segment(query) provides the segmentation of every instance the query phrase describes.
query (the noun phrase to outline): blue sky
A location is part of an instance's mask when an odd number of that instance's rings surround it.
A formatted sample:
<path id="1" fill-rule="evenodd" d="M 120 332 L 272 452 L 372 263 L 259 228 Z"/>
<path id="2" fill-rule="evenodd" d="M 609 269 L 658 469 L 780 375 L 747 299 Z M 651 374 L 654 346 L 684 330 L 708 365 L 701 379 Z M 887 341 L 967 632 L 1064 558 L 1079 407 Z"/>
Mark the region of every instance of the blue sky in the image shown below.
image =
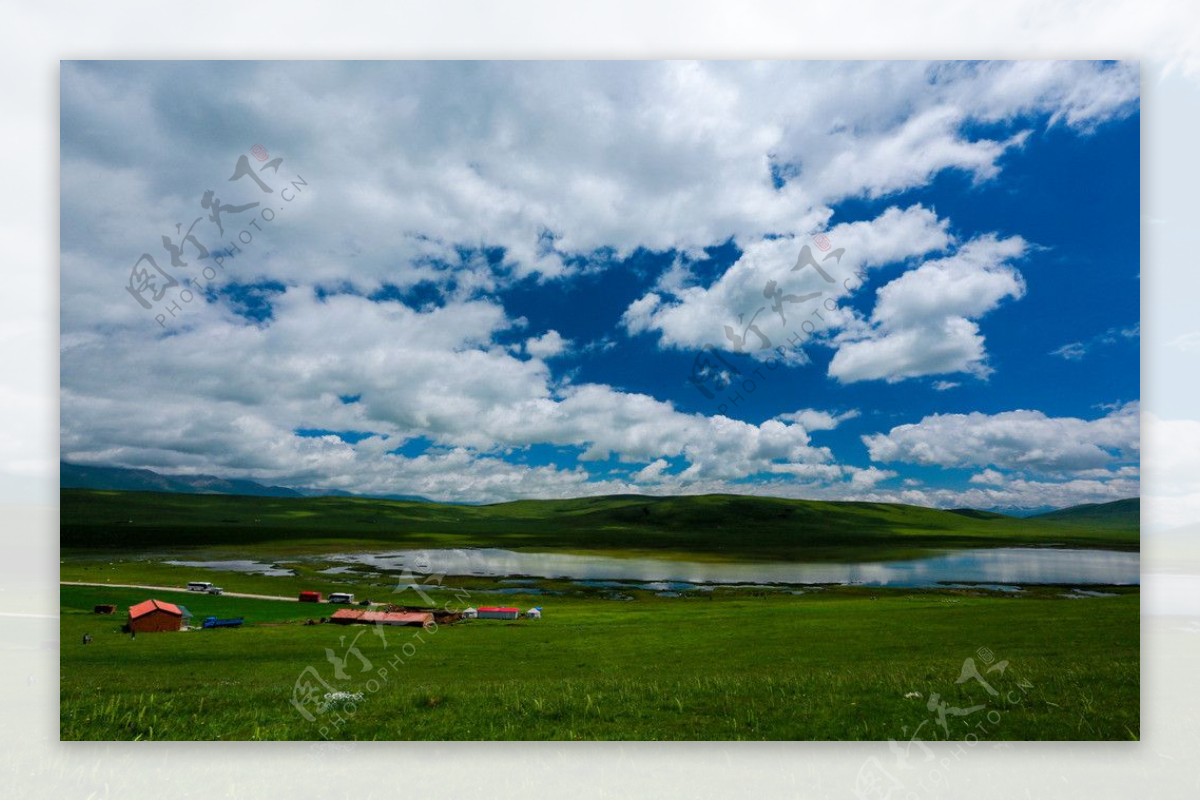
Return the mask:
<path id="1" fill-rule="evenodd" d="M 62 83 L 62 457 L 70 461 L 246 478 L 281 484 L 474 502 L 626 492 L 729 492 L 1010 509 L 1062 506 L 1139 494 L 1139 115 L 1136 65 L 1094 62 L 906 63 L 107 63 L 64 63 Z M 203 249 L 183 242 L 178 267 L 158 241 L 189 227 Z M 149 287 L 130 271 L 144 252 L 162 269 Z M 226 205 L 221 236 L 201 200 L 209 189 Z M 833 282 L 797 260 L 809 252 Z M 770 347 L 743 326 L 753 320 Z M 740 349 L 724 327 L 746 334 Z"/>

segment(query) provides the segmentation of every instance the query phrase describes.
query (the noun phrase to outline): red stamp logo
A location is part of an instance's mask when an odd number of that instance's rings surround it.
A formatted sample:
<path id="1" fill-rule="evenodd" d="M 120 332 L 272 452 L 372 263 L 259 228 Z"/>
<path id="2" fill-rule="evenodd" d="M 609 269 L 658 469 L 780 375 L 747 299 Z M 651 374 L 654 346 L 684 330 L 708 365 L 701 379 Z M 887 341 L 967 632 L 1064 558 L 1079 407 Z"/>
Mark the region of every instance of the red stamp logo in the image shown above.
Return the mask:
<path id="1" fill-rule="evenodd" d="M 259 161 L 266 161 L 269 156 L 267 149 L 260 144 L 255 144 L 251 150 L 251 154 Z"/>
<path id="2" fill-rule="evenodd" d="M 814 244 L 822 251 L 827 251 L 831 248 L 831 243 L 828 237 L 822 233 L 818 233 L 813 238 Z"/>

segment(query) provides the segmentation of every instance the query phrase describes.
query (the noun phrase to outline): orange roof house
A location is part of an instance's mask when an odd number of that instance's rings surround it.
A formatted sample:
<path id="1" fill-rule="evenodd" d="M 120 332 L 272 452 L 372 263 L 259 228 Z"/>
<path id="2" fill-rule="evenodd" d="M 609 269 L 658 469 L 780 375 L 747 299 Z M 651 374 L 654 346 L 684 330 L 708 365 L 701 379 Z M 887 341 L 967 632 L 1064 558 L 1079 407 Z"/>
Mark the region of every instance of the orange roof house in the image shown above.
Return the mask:
<path id="1" fill-rule="evenodd" d="M 341 624 L 351 624 L 355 623 L 406 626 L 430 626 L 433 622 L 433 614 L 426 613 L 390 612 L 348 608 L 340 609 L 331 616 L 331 622 Z"/>
<path id="2" fill-rule="evenodd" d="M 151 599 L 130 607 L 128 625 L 131 631 L 140 632 L 178 631 L 182 627 L 183 619 L 183 613 L 176 605 L 169 603 Z"/>

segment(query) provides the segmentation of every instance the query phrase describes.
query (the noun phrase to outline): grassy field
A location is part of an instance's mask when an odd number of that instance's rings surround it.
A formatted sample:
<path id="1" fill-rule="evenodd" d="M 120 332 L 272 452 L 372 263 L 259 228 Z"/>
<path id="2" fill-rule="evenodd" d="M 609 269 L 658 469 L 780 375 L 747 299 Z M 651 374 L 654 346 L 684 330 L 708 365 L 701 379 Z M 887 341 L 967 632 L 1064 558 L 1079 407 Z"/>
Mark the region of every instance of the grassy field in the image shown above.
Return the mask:
<path id="1" fill-rule="evenodd" d="M 134 639 L 118 631 L 123 618 L 91 614 L 94 603 L 133 604 L 148 593 L 114 588 L 62 587 L 62 739 L 897 739 L 961 739 L 971 732 L 983 739 L 1130 739 L 1139 736 L 1138 593 L 1132 588 L 1112 597 L 1067 600 L 1050 590 L 1017 599 L 973 592 L 928 592 L 833 589 L 796 596 L 714 592 L 707 598 L 642 598 L 628 603 L 582 598 L 554 599 L 542 621 L 472 621 L 427 632 L 419 629 L 354 627 L 301 625 L 304 619 L 329 606 L 180 594 L 198 619 L 208 614 L 247 616 L 243 629 L 143 634 Z M 349 693 L 352 700 L 306 718 L 290 704 L 297 679 L 311 665 L 332 691 Z M 998 694 L 993 697 L 977 680 L 956 683 L 968 657 Z M 1008 666 L 987 674 L 982 647 Z M 336 679 L 326 651 L 345 662 L 345 679 Z M 454 606 L 487 600 L 443 595 L 439 600 Z M 947 704 L 946 730 L 938 722 L 937 703 Z M 370 667 L 346 650 L 353 641 Z"/>
<path id="2" fill-rule="evenodd" d="M 801 501 L 725 495 L 658 498 L 621 496 L 554 501 L 522 501 L 482 507 L 350 498 L 303 499 L 84 490 L 61 491 L 61 543 L 68 553 L 75 549 L 235 548 L 242 553 L 262 553 L 278 559 L 288 554 L 319 553 L 348 548 L 477 547 L 675 556 L 693 559 L 740 559 L 847 560 L 902 558 L 933 549 L 1036 545 L 1138 550 L 1137 500 L 1124 501 L 1088 510 L 1081 520 L 1069 514 L 1051 518 L 1016 518 L 969 510 L 949 511 L 894 504 Z"/>
<path id="3" fill-rule="evenodd" d="M 70 490 L 62 492 L 62 579 L 108 586 L 62 586 L 61 729 L 62 739 L 675 739 L 964 739 L 1137 739 L 1139 731 L 1139 589 L 1107 587 L 1108 596 L 1067 599 L 1065 587 L 1028 587 L 1016 596 L 975 589 L 806 588 L 800 595 L 781 588 L 718 587 L 665 598 L 650 590 L 593 588 L 564 580 L 537 579 L 538 594 L 505 595 L 496 577 L 452 576 L 433 596 L 453 608 L 494 603 L 545 607 L 543 621 L 470 621 L 433 630 L 305 625 L 305 620 L 331 614 L 332 606 L 110 586 L 124 584 L 176 587 L 200 578 L 235 592 L 292 597 L 301 589 L 349 591 L 378 602 L 420 603 L 413 591 L 396 595 L 396 577 L 362 567 L 337 575 L 324 574 L 334 552 L 412 547 L 490 547 L 716 560 L 864 560 L 898 558 L 948 548 L 1036 545 L 1138 549 L 1136 500 L 1027 520 L 965 510 L 943 511 L 896 505 L 806 502 L 724 496 L 673 498 L 617 497 L 476 507 L 342 498 L 298 499 Z M 206 615 L 246 617 L 243 628 L 129 636 L 119 631 L 128 606 L 151 596 L 188 605 L 197 625 Z M 235 559 L 287 564 L 297 575 L 277 577 L 166 565 L 165 560 Z M 298 679 L 320 689 L 307 705 L 312 721 L 291 704 Z M 971 658 L 994 694 L 962 671 Z M 118 604 L 116 617 L 91 614 L 99 603 Z M 345 661 L 340 678 L 331 659 Z"/>

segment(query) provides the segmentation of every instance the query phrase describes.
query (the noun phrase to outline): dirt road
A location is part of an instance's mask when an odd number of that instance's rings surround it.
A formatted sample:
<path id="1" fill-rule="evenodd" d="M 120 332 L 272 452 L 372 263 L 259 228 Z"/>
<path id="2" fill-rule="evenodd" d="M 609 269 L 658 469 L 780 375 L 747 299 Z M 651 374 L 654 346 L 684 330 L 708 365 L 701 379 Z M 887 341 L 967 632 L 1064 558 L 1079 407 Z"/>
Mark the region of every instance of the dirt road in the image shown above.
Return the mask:
<path id="1" fill-rule="evenodd" d="M 158 592 L 169 592 L 189 594 L 202 594 L 179 587 L 167 587 L 161 586 L 90 582 L 60 581 L 60 585 L 124 588 L 143 589 Z M 299 602 L 296 596 L 280 596 L 231 592 L 223 592 L 222 596 L 257 599 L 289 601 Z"/>

